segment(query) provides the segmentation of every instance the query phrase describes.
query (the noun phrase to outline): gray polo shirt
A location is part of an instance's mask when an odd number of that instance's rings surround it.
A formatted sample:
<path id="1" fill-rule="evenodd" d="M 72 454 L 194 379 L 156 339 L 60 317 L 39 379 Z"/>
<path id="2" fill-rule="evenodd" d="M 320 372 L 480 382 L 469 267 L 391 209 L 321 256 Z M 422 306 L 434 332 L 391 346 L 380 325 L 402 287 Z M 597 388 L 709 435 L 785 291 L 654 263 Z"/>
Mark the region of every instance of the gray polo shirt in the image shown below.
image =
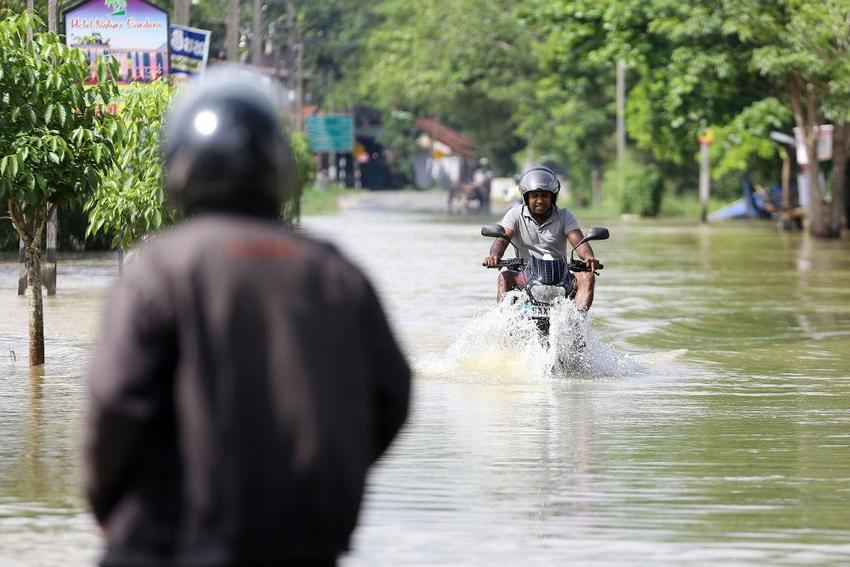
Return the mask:
<path id="1" fill-rule="evenodd" d="M 517 205 L 507 211 L 500 224 L 505 228 L 513 230 L 516 235 L 513 241 L 519 251 L 520 256 L 529 261 L 530 253 L 541 258 L 547 254 L 555 258 L 562 258 L 566 256 L 566 249 L 568 242 L 567 233 L 572 230 L 580 228 L 575 216 L 567 210 L 554 206 L 548 217 L 540 225 L 536 222 L 525 205 Z"/>

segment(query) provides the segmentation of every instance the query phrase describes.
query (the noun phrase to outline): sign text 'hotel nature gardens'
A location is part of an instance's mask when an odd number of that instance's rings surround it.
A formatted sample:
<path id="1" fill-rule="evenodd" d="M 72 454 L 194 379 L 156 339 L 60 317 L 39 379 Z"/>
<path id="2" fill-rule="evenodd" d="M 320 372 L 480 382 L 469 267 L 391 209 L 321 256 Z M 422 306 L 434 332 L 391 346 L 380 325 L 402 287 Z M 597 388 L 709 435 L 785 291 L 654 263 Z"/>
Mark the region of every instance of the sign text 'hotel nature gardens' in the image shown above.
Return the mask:
<path id="1" fill-rule="evenodd" d="M 169 74 L 168 38 L 169 34 L 167 12 L 158 7 L 143 0 L 89 0 L 68 7 L 64 12 L 66 42 L 69 46 L 85 51 L 92 65 L 90 79 L 94 83 L 97 79 L 95 62 L 99 55 L 111 55 L 118 63 L 121 82 L 149 82 Z"/>

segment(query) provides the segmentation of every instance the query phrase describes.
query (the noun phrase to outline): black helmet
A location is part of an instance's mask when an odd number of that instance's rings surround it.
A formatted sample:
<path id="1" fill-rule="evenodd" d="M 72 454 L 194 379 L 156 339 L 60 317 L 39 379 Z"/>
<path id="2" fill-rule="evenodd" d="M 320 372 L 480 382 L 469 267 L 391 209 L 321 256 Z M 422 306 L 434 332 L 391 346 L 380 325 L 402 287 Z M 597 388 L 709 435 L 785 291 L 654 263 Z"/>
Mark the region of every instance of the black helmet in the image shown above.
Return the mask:
<path id="1" fill-rule="evenodd" d="M 277 93 L 271 79 L 244 67 L 222 65 L 212 69 L 199 79 L 188 84 L 175 99 L 166 119 L 163 146 L 166 169 L 166 187 L 172 204 L 188 214 L 200 211 L 232 211 L 264 216 L 278 216 L 285 201 L 292 194 L 295 176 L 293 155 L 288 137 L 279 118 Z"/>
<path id="2" fill-rule="evenodd" d="M 535 191 L 550 191 L 553 195 L 553 202 L 557 199 L 557 195 L 560 189 L 560 182 L 552 170 L 546 167 L 538 166 L 530 169 L 523 175 L 519 182 L 519 187 L 524 201 L 528 204 L 528 198 L 527 193 Z"/>

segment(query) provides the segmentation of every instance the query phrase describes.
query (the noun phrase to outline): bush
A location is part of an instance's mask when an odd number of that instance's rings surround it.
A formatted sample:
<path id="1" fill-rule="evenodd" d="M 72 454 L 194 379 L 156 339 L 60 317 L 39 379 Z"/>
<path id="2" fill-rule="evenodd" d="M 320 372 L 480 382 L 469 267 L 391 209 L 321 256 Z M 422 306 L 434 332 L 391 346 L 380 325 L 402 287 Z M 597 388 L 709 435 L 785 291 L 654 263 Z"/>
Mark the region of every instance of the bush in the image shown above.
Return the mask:
<path id="1" fill-rule="evenodd" d="M 301 215 L 301 201 L 306 187 L 311 186 L 315 178 L 316 172 L 314 155 L 310 150 L 307 138 L 303 132 L 291 133 L 291 141 L 296 170 L 296 182 L 292 198 L 284 204 L 282 214 L 284 221 L 291 226 Z"/>
<path id="2" fill-rule="evenodd" d="M 655 168 L 648 166 L 644 166 L 628 172 L 625 177 L 623 189 L 621 193 L 621 211 L 625 213 L 635 213 L 645 217 L 656 217 L 660 209 L 663 190 L 663 181 L 661 176 Z"/>
<path id="3" fill-rule="evenodd" d="M 617 204 L 621 213 L 631 213 L 646 217 L 654 217 L 658 215 L 661 209 L 664 183 L 662 175 L 655 166 L 638 162 L 632 158 L 628 158 L 623 166 L 622 177 L 616 163 L 611 163 L 605 173 L 605 187 L 610 188 L 609 195 L 616 194 Z"/>

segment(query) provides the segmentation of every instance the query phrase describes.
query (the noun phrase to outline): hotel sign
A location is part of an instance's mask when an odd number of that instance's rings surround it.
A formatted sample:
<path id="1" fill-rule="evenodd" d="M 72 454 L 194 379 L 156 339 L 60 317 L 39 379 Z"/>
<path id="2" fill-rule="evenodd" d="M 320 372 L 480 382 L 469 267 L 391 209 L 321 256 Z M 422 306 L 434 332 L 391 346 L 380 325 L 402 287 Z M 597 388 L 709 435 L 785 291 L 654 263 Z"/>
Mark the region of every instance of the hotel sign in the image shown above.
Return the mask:
<path id="1" fill-rule="evenodd" d="M 90 82 L 97 82 L 96 58 L 100 55 L 113 57 L 118 63 L 121 82 L 150 82 L 170 73 L 168 46 L 169 26 L 167 12 L 160 8 L 143 0 L 88 0 L 63 7 L 66 41 L 68 45 L 86 52 L 91 63 Z"/>

